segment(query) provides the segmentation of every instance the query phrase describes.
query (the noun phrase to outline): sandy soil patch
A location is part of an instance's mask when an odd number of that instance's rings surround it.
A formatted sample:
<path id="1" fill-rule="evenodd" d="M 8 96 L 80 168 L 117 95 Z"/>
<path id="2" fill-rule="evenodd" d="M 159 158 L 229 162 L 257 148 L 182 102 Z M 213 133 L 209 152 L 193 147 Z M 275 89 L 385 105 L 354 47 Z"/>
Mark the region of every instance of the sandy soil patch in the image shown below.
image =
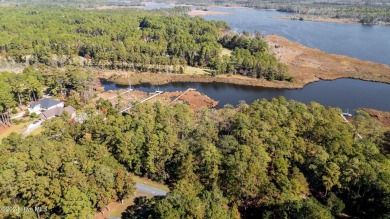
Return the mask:
<path id="1" fill-rule="evenodd" d="M 101 211 L 102 212 L 97 212 L 95 215 L 95 219 L 105 219 L 112 218 L 121 217 L 121 215 L 127 208 L 128 207 L 134 205 L 134 200 L 136 197 L 140 197 L 144 196 L 149 197 L 147 194 L 139 193 L 141 192 L 136 192 L 135 196 L 129 199 L 124 200 L 123 203 L 123 204 L 119 202 L 111 202 L 111 203 L 107 205 L 108 206 Z"/>
<path id="2" fill-rule="evenodd" d="M 210 98 L 206 95 L 199 93 L 201 92 L 195 91 L 191 91 L 187 92 L 174 102 L 170 105 L 178 104 L 176 103 L 181 103 L 188 104 L 190 108 L 191 109 L 195 111 L 200 110 L 203 108 L 212 108 L 218 105 L 218 101 L 216 101 Z M 157 100 L 163 101 L 167 101 L 165 102 L 168 103 L 180 96 L 184 92 L 172 92 L 164 93 L 157 98 Z"/>
<path id="3" fill-rule="evenodd" d="M 181 103 L 188 104 L 190 108 L 195 111 L 199 110 L 205 107 L 208 108 L 212 108 L 219 104 L 218 102 L 201 93 L 197 91 L 191 91 L 187 92 L 183 95 L 184 91 L 179 91 L 175 92 L 166 92 L 147 101 L 150 102 L 154 102 L 158 101 L 162 103 L 167 104 L 173 105 L 177 103 Z M 118 90 L 116 91 L 109 91 L 98 94 L 97 99 L 102 98 L 111 102 L 113 106 L 117 107 L 119 109 L 124 109 L 128 106 L 144 99 L 151 95 L 144 92 L 135 90 L 128 92 L 125 90 Z M 174 100 L 180 96 L 181 97 L 172 103 L 170 103 Z"/>
<path id="4" fill-rule="evenodd" d="M 199 16 L 216 15 L 227 15 L 232 13 L 229 12 L 224 12 L 216 11 L 212 11 L 206 10 L 208 11 L 200 10 L 192 10 L 188 12 L 188 15 L 191 16 Z"/>
<path id="5" fill-rule="evenodd" d="M 365 108 L 361 110 L 363 110 L 368 113 L 371 117 L 377 120 L 381 123 L 389 130 L 390 130 L 390 112 L 386 112 L 373 109 L 369 109 Z"/>
<path id="6" fill-rule="evenodd" d="M 0 125 L 0 144 L 2 140 L 7 137 L 12 133 L 14 132 L 20 134 L 22 134 L 25 130 L 28 125 L 27 123 L 21 123 L 17 125 L 15 124 L 11 124 L 10 126 L 6 125 Z"/>

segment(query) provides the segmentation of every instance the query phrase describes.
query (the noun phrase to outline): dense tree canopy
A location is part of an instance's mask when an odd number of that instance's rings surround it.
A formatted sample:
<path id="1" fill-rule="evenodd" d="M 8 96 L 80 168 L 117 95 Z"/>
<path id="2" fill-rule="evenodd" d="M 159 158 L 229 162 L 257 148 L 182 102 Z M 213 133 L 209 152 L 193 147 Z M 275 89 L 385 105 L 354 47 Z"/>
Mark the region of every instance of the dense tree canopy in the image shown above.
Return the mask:
<path id="1" fill-rule="evenodd" d="M 218 62 L 216 68 L 218 72 L 225 73 L 238 72 L 238 73 L 256 78 L 265 78 L 269 80 L 292 80 L 292 78 L 287 75 L 287 69 L 285 65 L 278 62 L 275 56 L 268 51 L 269 49 L 267 43 L 259 33 L 254 36 L 248 33 L 243 33 L 243 35 L 226 35 L 220 39 L 220 43 L 225 47 L 233 50 L 231 56 L 224 56 L 222 62 Z"/>
<path id="2" fill-rule="evenodd" d="M 179 73 L 181 68 L 186 65 L 212 69 L 219 73 L 239 73 L 260 78 L 284 80 L 286 72 L 285 66 L 278 62 L 274 55 L 269 52 L 267 43 L 260 37 L 242 36 L 238 39 L 246 39 L 251 43 L 245 46 L 260 45 L 262 49 L 250 50 L 251 54 L 246 53 L 248 48 L 234 42 L 229 44 L 229 49 L 234 50 L 234 56 L 230 59 L 221 57 L 221 51 L 227 40 L 218 41 L 229 29 L 224 22 L 206 21 L 200 17 L 192 18 L 185 16 L 175 16 L 169 13 L 157 12 L 153 14 L 149 12 L 138 12 L 134 10 L 84 10 L 51 8 L 41 9 L 30 7 L 4 7 L 0 13 L 0 49 L 4 65 L 8 64 L 13 61 L 17 63 L 27 63 L 31 64 L 40 63 L 51 66 L 79 65 L 106 68 L 119 68 L 133 71 Z"/>
<path id="3" fill-rule="evenodd" d="M 14 206 L 35 208 L 41 206 L 40 216 L 45 218 L 56 215 L 61 215 L 65 218 L 88 218 L 94 215 L 98 209 L 103 209 L 110 202 L 128 197 L 134 190 L 132 179 L 126 171 L 109 153 L 107 149 L 86 140 L 76 144 L 68 138 L 57 139 L 49 138 L 45 135 L 23 139 L 20 135 L 13 134 L 3 141 L 0 147 L 1 154 L 0 171 L 0 202 L 2 206 Z M 1 210 L 0 217 L 21 215 L 27 218 L 34 218 L 38 215 L 24 215 L 35 212 Z M 56 124 L 60 121 L 50 121 L 49 127 Z"/>
<path id="4" fill-rule="evenodd" d="M 19 74 L 15 74 L 6 72 L 0 72 L 0 113 L 8 110 L 15 106 L 27 105 L 33 101 L 40 99 L 43 95 L 44 88 L 48 88 L 47 92 L 50 94 L 57 95 L 63 94 L 63 98 L 68 92 L 74 91 L 82 94 L 94 85 L 94 78 L 91 72 L 77 67 L 70 66 L 64 69 L 49 68 L 44 67 L 35 69 L 31 67 L 24 69 L 23 73 Z"/>
<path id="5" fill-rule="evenodd" d="M 90 214 L 93 209 L 103 208 L 108 202 L 129 197 L 132 186 L 126 184 L 127 171 L 168 184 L 172 190 L 167 196 L 149 200 L 141 198 L 123 214 L 126 218 L 256 218 L 260 215 L 265 218 L 330 218 L 343 214 L 360 217 L 366 215 L 372 218 L 389 217 L 390 204 L 389 157 L 381 152 L 380 135 L 370 133 L 371 119 L 363 114 L 358 114 L 359 125 L 353 128 L 342 120 L 339 109 L 326 108 L 316 103 L 304 104 L 279 98 L 271 101 L 259 100 L 250 105 L 242 103 L 237 109 L 229 107 L 216 111 L 207 109 L 193 114 L 186 105 L 177 104 L 172 107 L 160 104 L 141 104 L 133 108 L 130 114 L 119 115 L 110 104 L 102 100 L 98 101 L 99 115 L 92 111 L 88 115 L 89 119 L 82 124 L 69 123 L 60 117 L 46 123 L 45 131 L 41 135 L 24 139 L 17 135 L 9 136 L 0 146 L 2 157 L 0 164 L 1 203 L 25 206 L 46 205 L 50 210 L 44 215 L 57 214 L 71 217 Z M 356 137 L 356 129 L 366 136 L 361 140 Z"/>
<path id="6" fill-rule="evenodd" d="M 282 98 L 259 100 L 250 105 L 242 103 L 236 108 L 228 106 L 220 110 L 206 109 L 193 113 L 185 103 L 168 106 L 158 102 L 153 104 L 146 103 L 137 105 L 127 114 L 119 114 L 110 102 L 101 99 L 83 109 L 86 120 L 80 124 L 61 117 L 46 121 L 42 134 L 25 138 L 14 133 L 0 143 L 0 202 L 1 206 L 46 207 L 42 212 L 23 212 L 25 218 L 88 218 L 111 202 L 126 199 L 132 196 L 134 189 L 132 174 L 168 184 L 171 190 L 166 197 L 140 198 L 122 214 L 124 218 L 324 218 L 345 216 L 379 218 L 390 218 L 390 158 L 382 143 L 382 130 L 367 114 L 358 111 L 352 127 L 341 118 L 339 109 L 327 108 L 316 103 L 304 104 Z M 128 10 L 106 11 L 86 11 L 64 8 L 41 9 L 28 7 L 7 7 L 0 11 L 0 47 L 2 60 L 45 65 L 26 68 L 22 74 L 0 73 L 0 113 L 13 107 L 28 103 L 42 97 L 44 88 L 55 95 L 71 93 L 68 103 L 77 103 L 77 95 L 88 91 L 94 80 L 90 71 L 79 69 L 79 65 L 158 72 L 178 72 L 179 67 L 186 65 L 211 68 L 217 73 L 237 73 L 270 80 L 289 80 L 285 68 L 270 52 L 267 44 L 261 36 L 248 34 L 235 35 L 229 33 L 226 24 L 221 22 L 207 22 L 200 18 L 181 17 Z M 17 218 L 15 213 L 0 211 L 0 217 Z M 232 50 L 230 55 L 221 56 L 222 47 Z M 363 139 L 357 138 L 357 132 L 363 135 Z"/>

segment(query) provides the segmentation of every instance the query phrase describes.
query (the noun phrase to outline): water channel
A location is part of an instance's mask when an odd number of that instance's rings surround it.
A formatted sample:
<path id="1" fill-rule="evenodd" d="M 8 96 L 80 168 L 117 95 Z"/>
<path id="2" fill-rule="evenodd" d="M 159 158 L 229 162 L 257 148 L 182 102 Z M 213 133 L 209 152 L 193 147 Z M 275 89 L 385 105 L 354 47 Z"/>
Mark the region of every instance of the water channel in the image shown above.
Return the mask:
<path id="1" fill-rule="evenodd" d="M 252 32 L 256 31 L 265 34 L 277 34 L 304 45 L 332 53 L 340 54 L 390 65 L 390 26 L 367 26 L 359 24 L 350 24 L 315 22 L 279 19 L 275 17 L 288 15 L 290 14 L 273 11 L 259 10 L 247 8 L 209 8 L 209 10 L 229 12 L 229 15 L 219 15 L 205 16 L 205 20 L 219 20 L 227 22 L 235 32 L 245 31 Z M 194 88 L 219 102 L 217 109 L 227 104 L 237 105 L 241 99 L 249 103 L 257 99 L 265 98 L 269 99 L 280 96 L 306 103 L 313 101 L 320 103 L 326 106 L 338 107 L 345 111 L 353 111 L 358 108 L 372 108 L 385 111 L 390 111 L 390 85 L 386 84 L 350 79 L 339 79 L 332 81 L 321 81 L 309 84 L 302 89 L 282 89 L 255 87 L 218 83 L 172 83 L 160 86 L 142 85 L 135 86 L 136 89 L 148 92 L 152 92 L 158 89 L 165 91 L 171 91 L 184 90 L 190 87 Z M 116 90 L 124 87 L 109 83 L 104 83 L 106 90 Z M 147 9 L 169 8 L 173 6 L 162 4 L 148 5 Z"/>

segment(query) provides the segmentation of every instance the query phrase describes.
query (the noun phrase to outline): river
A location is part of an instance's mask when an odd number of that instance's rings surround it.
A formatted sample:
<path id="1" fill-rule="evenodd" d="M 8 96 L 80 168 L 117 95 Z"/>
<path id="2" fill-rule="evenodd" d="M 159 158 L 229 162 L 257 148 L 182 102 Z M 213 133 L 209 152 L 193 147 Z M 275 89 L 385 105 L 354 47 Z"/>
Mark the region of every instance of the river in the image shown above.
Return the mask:
<path id="1" fill-rule="evenodd" d="M 183 91 L 190 87 L 195 88 L 202 93 L 207 95 L 211 98 L 219 101 L 219 105 L 215 108 L 220 108 L 227 104 L 237 105 L 241 100 L 245 100 L 247 103 L 251 103 L 255 100 L 264 98 L 269 99 L 276 97 L 283 96 L 290 100 L 291 99 L 306 103 L 314 101 L 326 106 L 335 107 L 339 107 L 344 111 L 348 111 L 352 112 L 356 109 L 361 108 L 372 108 L 385 111 L 390 111 L 390 85 L 382 83 L 369 82 L 351 79 L 340 79 L 332 81 L 321 81 L 309 84 L 302 89 L 283 89 L 256 87 L 219 83 L 200 83 L 196 82 L 174 83 L 156 86 L 147 84 L 133 86 L 134 89 L 146 92 L 153 92 L 158 89 L 165 92 L 178 91 Z M 124 89 L 128 87 L 105 82 L 103 85 L 106 91 L 111 90 Z"/>
<path id="2" fill-rule="evenodd" d="M 248 8 L 237 8 L 209 7 L 208 10 L 226 12 L 231 13 L 227 15 L 216 15 L 202 16 L 207 20 L 216 20 L 226 22 L 234 32 L 259 32 L 263 34 L 276 34 L 309 47 L 319 49 L 326 52 L 338 54 L 389 65 L 390 67 L 390 26 L 368 25 L 345 23 L 334 23 L 320 22 L 304 21 L 285 19 L 279 19 L 275 17 L 289 16 L 293 14 L 269 10 L 263 10 Z M 171 8 L 175 5 L 159 3 L 145 5 L 145 9 L 149 10 L 158 9 Z"/>
<path id="3" fill-rule="evenodd" d="M 223 15 L 203 16 L 207 20 L 216 20 L 225 21 L 234 31 L 239 32 L 245 31 L 250 32 L 256 31 L 265 34 L 276 34 L 285 37 L 290 40 L 300 43 L 306 46 L 328 52 L 376 62 L 384 64 L 390 65 L 390 26 L 373 26 L 358 24 L 332 23 L 293 20 L 285 19 L 278 19 L 274 17 L 290 15 L 292 14 L 282 12 L 252 9 L 248 8 L 210 8 L 210 10 L 229 12 L 229 15 Z"/>
<path id="4" fill-rule="evenodd" d="M 390 26 L 369 26 L 358 24 L 347 24 L 289 20 L 274 18 L 278 16 L 285 16 L 290 14 L 274 11 L 261 10 L 246 8 L 209 8 L 209 10 L 230 12 L 230 15 L 221 15 L 203 16 L 207 20 L 219 20 L 227 22 L 235 32 L 245 31 L 252 32 L 256 31 L 265 34 L 277 34 L 304 45 L 331 53 L 339 54 L 390 65 Z M 338 107 L 345 111 L 349 110 L 351 112 L 359 108 L 372 108 L 385 111 L 390 111 L 390 85 L 386 84 L 350 79 L 340 79 L 332 81 L 321 81 L 309 84 L 302 89 L 278 89 L 246 86 L 218 83 L 172 83 L 160 86 L 145 85 L 135 86 L 136 89 L 148 92 L 153 92 L 158 88 L 163 91 L 172 91 L 183 90 L 192 87 L 221 103 L 216 108 L 222 107 L 226 104 L 237 105 L 241 99 L 249 103 L 257 99 L 265 98 L 269 99 L 280 96 L 306 103 L 313 101 L 320 103 L 326 106 Z M 173 5 L 159 4 L 147 5 L 147 9 L 169 8 Z M 123 87 L 112 84 L 104 84 L 106 90 L 115 90 Z"/>

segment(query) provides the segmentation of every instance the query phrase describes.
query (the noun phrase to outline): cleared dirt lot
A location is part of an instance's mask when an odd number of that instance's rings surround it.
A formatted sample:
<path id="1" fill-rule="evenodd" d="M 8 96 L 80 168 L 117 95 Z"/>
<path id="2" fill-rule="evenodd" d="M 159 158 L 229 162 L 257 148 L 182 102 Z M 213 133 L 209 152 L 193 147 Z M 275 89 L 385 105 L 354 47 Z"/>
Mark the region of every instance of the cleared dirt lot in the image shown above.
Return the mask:
<path id="1" fill-rule="evenodd" d="M 97 98 L 101 98 L 112 101 L 110 102 L 115 106 L 119 104 L 119 109 L 123 109 L 127 106 L 138 101 L 140 101 L 153 94 L 148 94 L 145 92 L 135 90 L 128 92 L 125 90 L 119 90 L 117 91 L 109 91 L 98 94 Z M 204 95 L 197 91 L 189 91 L 183 95 L 176 101 L 172 105 L 176 103 L 183 103 L 188 104 L 191 109 L 196 111 L 201 109 L 205 107 L 208 108 L 212 108 L 216 106 L 218 102 L 212 99 L 205 95 Z M 166 92 L 147 101 L 150 102 L 154 102 L 159 101 L 165 104 L 169 104 L 183 93 L 183 91 L 179 92 Z"/>

